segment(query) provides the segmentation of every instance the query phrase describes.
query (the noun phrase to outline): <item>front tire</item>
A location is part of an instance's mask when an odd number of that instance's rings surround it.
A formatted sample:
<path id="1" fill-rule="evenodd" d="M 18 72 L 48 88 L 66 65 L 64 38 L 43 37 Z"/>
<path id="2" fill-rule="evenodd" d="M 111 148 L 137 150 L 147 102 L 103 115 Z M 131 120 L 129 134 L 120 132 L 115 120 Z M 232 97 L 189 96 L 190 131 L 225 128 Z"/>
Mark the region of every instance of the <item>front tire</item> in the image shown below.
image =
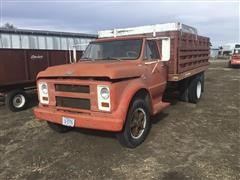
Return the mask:
<path id="1" fill-rule="evenodd" d="M 60 133 L 65 133 L 71 130 L 71 128 L 69 127 L 54 123 L 47 121 L 48 126 L 54 131 Z"/>
<path id="2" fill-rule="evenodd" d="M 150 118 L 150 114 L 149 109 L 146 102 L 142 99 L 138 98 L 136 98 L 131 104 L 126 118 L 125 125 L 122 132 L 118 133 L 117 137 L 120 143 L 124 146 L 130 148 L 135 148 L 141 144 L 142 143 L 143 143 L 147 136 L 151 127 Z"/>
<path id="3" fill-rule="evenodd" d="M 13 90 L 9 92 L 6 95 L 5 99 L 5 103 L 9 110 L 13 111 L 11 112 L 16 112 L 21 111 L 25 109 L 26 109 L 28 100 L 27 94 L 22 90 Z"/>

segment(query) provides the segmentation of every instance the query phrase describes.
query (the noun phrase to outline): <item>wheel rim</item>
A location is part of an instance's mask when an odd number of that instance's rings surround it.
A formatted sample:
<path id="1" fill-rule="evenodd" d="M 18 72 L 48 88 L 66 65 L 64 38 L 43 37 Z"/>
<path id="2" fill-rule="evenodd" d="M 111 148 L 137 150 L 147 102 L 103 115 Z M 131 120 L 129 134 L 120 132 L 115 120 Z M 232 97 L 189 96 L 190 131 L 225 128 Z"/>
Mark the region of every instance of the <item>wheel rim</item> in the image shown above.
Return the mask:
<path id="1" fill-rule="evenodd" d="M 202 82 L 198 81 L 197 86 L 197 98 L 199 99 L 201 95 L 201 83 Z"/>
<path id="2" fill-rule="evenodd" d="M 137 108 L 134 112 L 132 116 L 130 127 L 130 131 L 131 137 L 135 139 L 139 139 L 141 137 L 145 130 L 146 124 L 146 115 L 145 111 L 141 108 Z"/>
<path id="3" fill-rule="evenodd" d="M 24 96 L 21 94 L 16 95 L 13 99 L 13 106 L 16 108 L 22 108 L 24 105 L 26 101 Z"/>

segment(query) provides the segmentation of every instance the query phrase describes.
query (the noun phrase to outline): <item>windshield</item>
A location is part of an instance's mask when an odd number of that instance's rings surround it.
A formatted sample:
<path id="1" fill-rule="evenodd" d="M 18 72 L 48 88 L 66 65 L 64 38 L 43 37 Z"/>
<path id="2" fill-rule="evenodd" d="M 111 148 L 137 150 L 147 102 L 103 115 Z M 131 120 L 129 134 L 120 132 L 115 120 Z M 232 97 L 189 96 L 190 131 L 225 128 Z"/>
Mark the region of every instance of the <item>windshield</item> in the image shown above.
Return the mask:
<path id="1" fill-rule="evenodd" d="M 90 43 L 86 50 L 81 58 L 82 59 L 101 60 L 133 60 L 137 59 L 140 55 L 142 40 L 138 39 L 133 39 L 129 40 L 117 40 L 101 42 L 94 42 Z"/>

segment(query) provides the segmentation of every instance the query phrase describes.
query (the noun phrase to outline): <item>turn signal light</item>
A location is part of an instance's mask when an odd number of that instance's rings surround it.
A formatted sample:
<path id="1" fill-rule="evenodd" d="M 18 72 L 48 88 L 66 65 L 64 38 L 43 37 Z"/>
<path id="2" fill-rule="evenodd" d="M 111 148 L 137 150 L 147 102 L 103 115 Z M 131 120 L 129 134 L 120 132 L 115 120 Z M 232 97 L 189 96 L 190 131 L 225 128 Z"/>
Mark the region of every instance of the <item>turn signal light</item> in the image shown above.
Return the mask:
<path id="1" fill-rule="evenodd" d="M 42 97 L 42 100 L 47 101 L 48 101 L 48 97 Z"/>
<path id="2" fill-rule="evenodd" d="M 109 103 L 102 102 L 102 104 L 101 102 L 102 107 L 109 107 Z"/>

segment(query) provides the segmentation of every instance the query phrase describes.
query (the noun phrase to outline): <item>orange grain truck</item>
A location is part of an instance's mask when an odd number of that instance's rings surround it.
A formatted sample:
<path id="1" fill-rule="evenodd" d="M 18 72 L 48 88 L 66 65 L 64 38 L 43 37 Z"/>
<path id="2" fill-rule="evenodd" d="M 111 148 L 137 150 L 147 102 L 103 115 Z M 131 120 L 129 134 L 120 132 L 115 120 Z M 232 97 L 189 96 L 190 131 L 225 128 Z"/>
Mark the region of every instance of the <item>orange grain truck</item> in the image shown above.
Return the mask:
<path id="1" fill-rule="evenodd" d="M 229 67 L 240 67 L 240 48 L 235 48 L 233 53 L 230 57 L 229 63 Z"/>
<path id="2" fill-rule="evenodd" d="M 160 112 L 171 104 L 163 101 L 163 95 L 168 85 L 176 87 L 180 94 L 182 100 L 194 103 L 196 103 L 200 100 L 204 87 L 204 71 L 208 68 L 209 50 L 209 38 L 198 35 L 195 28 L 179 23 L 167 23 L 148 26 L 99 31 L 99 39 L 90 43 L 80 60 L 76 64 L 62 65 L 49 68 L 39 73 L 37 79 L 39 98 L 40 103 L 38 107 L 34 109 L 35 116 L 41 120 L 47 121 L 49 127 L 58 132 L 65 132 L 74 127 L 111 131 L 116 132 L 116 135 L 121 144 L 130 148 L 134 148 L 141 144 L 148 135 L 151 125 L 151 116 Z"/>

